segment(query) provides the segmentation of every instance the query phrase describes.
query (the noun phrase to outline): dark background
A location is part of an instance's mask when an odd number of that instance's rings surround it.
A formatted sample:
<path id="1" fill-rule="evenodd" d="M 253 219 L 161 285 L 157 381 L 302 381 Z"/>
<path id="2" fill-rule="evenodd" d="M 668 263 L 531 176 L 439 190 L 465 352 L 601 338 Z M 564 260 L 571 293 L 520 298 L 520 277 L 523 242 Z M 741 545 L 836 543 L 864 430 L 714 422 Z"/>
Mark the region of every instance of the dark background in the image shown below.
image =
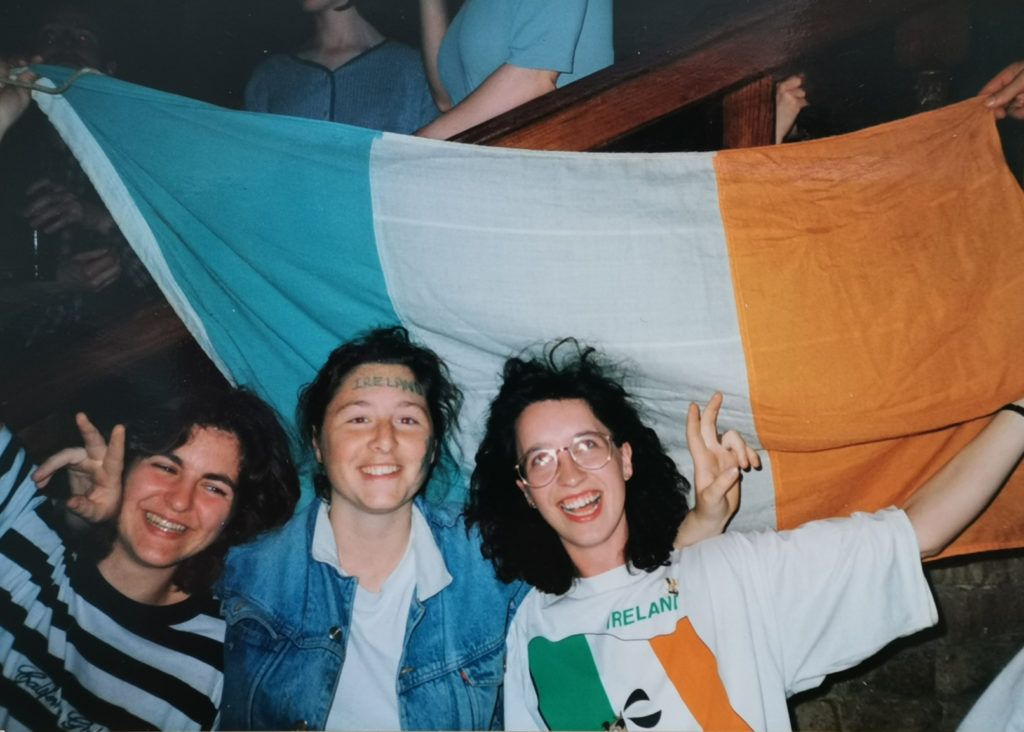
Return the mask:
<path id="1" fill-rule="evenodd" d="M 892 729 L 952 731 L 984 687 L 1024 643 L 1024 555 L 1020 551 L 933 565 L 929 573 L 942 611 L 943 625 L 891 646 L 880 655 L 794 700 L 793 707 L 797 729 L 846 730 Z M 1024 0 L 981 0 L 949 3 L 962 20 L 952 38 L 938 38 L 926 28 L 916 31 L 930 37 L 938 52 L 908 55 L 906 37 L 895 27 L 864 34 L 783 71 L 804 71 L 812 105 L 799 122 L 814 134 L 828 134 L 855 129 L 913 111 L 911 93 L 915 77 L 930 67 L 940 69 L 948 84 L 949 102 L 972 94 L 1009 62 L 1024 58 Z M 95 0 L 110 12 L 120 76 L 126 80 L 230 107 L 240 107 L 244 84 L 252 68 L 268 53 L 298 48 L 310 32 L 309 19 L 301 12 L 298 0 Z M 177 353 L 163 353 L 133 366 L 133 383 L 117 383 L 71 399 L 62 412 L 37 416 L 22 438 L 34 437 L 37 459 L 78 440 L 69 414 L 81 408 L 106 427 L 122 419 L 130 398 L 111 399 L 106 395 L 146 392 L 136 381 L 164 384 L 169 368 L 181 368 L 180 389 L 217 379 L 211 367 L 189 342 Z M 621 60 L 670 43 L 684 30 L 713 26 L 718 16 L 752 6 L 755 0 L 616 0 L 616 53 Z M 383 33 L 415 45 L 418 41 L 416 0 L 365 0 L 364 13 Z M 0 57 L 26 51 L 34 14 L 45 0 L 0 0 Z M 1024 159 L 1024 121 L 1002 123 L 1010 162 Z M 46 360 L 33 358 L 24 364 L 29 370 L 44 365 Z M 0 371 L 8 355 L 0 350 Z M 874 0 L 889 5 L 901 0 Z"/>
<path id="2" fill-rule="evenodd" d="M 245 82 L 251 69 L 268 53 L 291 50 L 301 46 L 310 33 L 311 23 L 297 0 L 177 0 L 161 3 L 138 0 L 93 0 L 107 12 L 114 35 L 119 78 L 230 107 L 240 107 Z M 816 113 L 809 115 L 822 134 L 852 129 L 893 117 L 908 95 L 914 73 L 931 62 L 948 74 L 951 98 L 960 98 L 976 91 L 984 82 L 1011 61 L 1024 58 L 1024 0 L 979 0 L 949 4 L 962 10 L 967 25 L 967 44 L 960 39 L 936 39 L 946 52 L 933 59 L 901 59 L 893 52 L 898 40 L 892 28 L 858 37 L 822 57 L 805 59 L 795 70 L 807 72 L 807 87 Z M 712 27 L 722 16 L 757 5 L 756 0 L 615 0 L 617 59 L 630 57 L 670 43 L 685 30 Z M 384 33 L 413 45 L 418 45 L 418 0 L 363 0 L 360 11 Z M 0 56 L 24 53 L 36 13 L 46 0 L 0 0 Z M 448 0 L 453 14 L 462 0 Z"/>

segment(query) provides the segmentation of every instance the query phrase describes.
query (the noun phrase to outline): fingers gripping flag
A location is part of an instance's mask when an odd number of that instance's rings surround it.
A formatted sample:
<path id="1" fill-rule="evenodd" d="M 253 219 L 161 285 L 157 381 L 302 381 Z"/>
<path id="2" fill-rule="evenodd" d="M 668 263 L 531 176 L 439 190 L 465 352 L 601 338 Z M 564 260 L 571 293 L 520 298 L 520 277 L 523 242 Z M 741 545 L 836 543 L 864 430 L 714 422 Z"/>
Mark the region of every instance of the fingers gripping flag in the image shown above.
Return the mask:
<path id="1" fill-rule="evenodd" d="M 991 115 L 976 100 L 844 136 L 792 145 L 694 154 L 609 154 L 530 152 L 432 141 L 301 119 L 231 111 L 102 77 L 86 77 L 62 95 L 36 98 L 85 167 L 122 229 L 196 339 L 229 377 L 259 391 L 284 415 L 293 414 L 297 391 L 338 343 L 371 326 L 400 323 L 445 358 L 468 398 L 462 421 L 463 459 L 471 460 L 504 357 L 543 341 L 572 334 L 638 367 L 633 389 L 685 474 L 690 468 L 683 441 L 686 404 L 723 390 L 722 428 L 736 428 L 761 451 L 766 469 L 745 480 L 741 511 L 733 527 L 791 527 L 806 520 L 901 503 L 984 424 L 985 415 L 1024 393 L 1024 197 L 1004 162 Z M 952 548 L 955 553 L 1024 544 L 1022 486 L 1016 477 L 991 510 Z M 46 74 L 59 83 L 68 72 L 47 66 Z"/>

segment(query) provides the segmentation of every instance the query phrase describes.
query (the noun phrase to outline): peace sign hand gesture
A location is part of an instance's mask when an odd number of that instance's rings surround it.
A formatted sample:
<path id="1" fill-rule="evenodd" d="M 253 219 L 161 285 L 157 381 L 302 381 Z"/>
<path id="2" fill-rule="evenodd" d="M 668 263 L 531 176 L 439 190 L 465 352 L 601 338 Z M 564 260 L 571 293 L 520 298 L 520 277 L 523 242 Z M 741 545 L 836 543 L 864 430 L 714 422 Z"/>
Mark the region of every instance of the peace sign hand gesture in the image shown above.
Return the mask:
<path id="1" fill-rule="evenodd" d="M 32 476 L 40 489 L 45 488 L 54 474 L 62 468 L 67 468 L 72 494 L 66 504 L 68 509 L 94 523 L 108 520 L 116 516 L 120 507 L 123 490 L 122 481 L 125 447 L 125 429 L 120 424 L 112 430 L 109 446 L 99 431 L 83 413 L 77 413 L 76 422 L 83 439 L 84 447 L 67 448 L 46 459 Z"/>
<path id="2" fill-rule="evenodd" d="M 729 430 L 720 436 L 717 429 L 717 419 L 724 397 L 717 391 L 708 402 L 702 413 L 697 404 L 690 403 L 687 419 L 687 441 L 694 465 L 695 512 L 703 523 L 724 527 L 737 509 L 739 504 L 740 471 L 761 467 L 760 459 L 755 450 L 747 445 L 737 430 Z"/>

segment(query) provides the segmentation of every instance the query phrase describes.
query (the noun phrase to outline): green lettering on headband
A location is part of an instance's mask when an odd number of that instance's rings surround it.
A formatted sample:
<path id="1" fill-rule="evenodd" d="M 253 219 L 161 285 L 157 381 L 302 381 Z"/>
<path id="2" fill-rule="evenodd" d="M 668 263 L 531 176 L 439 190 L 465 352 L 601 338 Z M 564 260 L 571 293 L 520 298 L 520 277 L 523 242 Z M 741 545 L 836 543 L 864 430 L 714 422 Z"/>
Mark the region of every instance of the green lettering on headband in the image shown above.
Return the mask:
<path id="1" fill-rule="evenodd" d="M 360 377 L 356 377 L 353 387 L 355 389 L 360 389 L 378 387 L 396 388 L 409 393 L 425 396 L 423 388 L 417 381 L 404 379 L 399 377 L 372 375 L 374 376 Z"/>

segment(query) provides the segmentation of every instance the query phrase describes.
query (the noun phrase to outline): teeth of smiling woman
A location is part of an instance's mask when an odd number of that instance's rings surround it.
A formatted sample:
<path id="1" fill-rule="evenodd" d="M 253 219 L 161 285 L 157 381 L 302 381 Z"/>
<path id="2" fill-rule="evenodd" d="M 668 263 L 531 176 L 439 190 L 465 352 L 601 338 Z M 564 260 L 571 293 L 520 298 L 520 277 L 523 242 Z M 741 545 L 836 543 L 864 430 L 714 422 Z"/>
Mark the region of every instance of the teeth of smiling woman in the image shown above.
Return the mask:
<path id="1" fill-rule="evenodd" d="M 178 533 L 183 533 L 187 527 L 183 525 L 169 521 L 161 517 L 149 512 L 145 514 L 147 521 L 163 530 Z"/>
<path id="2" fill-rule="evenodd" d="M 563 501 L 560 506 L 564 512 L 576 514 L 584 513 L 595 508 L 600 500 L 600 493 L 591 493 L 579 496 L 573 499 Z"/>
<path id="3" fill-rule="evenodd" d="M 397 472 L 399 470 L 398 466 L 392 465 L 374 465 L 362 468 L 362 471 L 367 474 L 376 476 L 387 475 Z"/>

